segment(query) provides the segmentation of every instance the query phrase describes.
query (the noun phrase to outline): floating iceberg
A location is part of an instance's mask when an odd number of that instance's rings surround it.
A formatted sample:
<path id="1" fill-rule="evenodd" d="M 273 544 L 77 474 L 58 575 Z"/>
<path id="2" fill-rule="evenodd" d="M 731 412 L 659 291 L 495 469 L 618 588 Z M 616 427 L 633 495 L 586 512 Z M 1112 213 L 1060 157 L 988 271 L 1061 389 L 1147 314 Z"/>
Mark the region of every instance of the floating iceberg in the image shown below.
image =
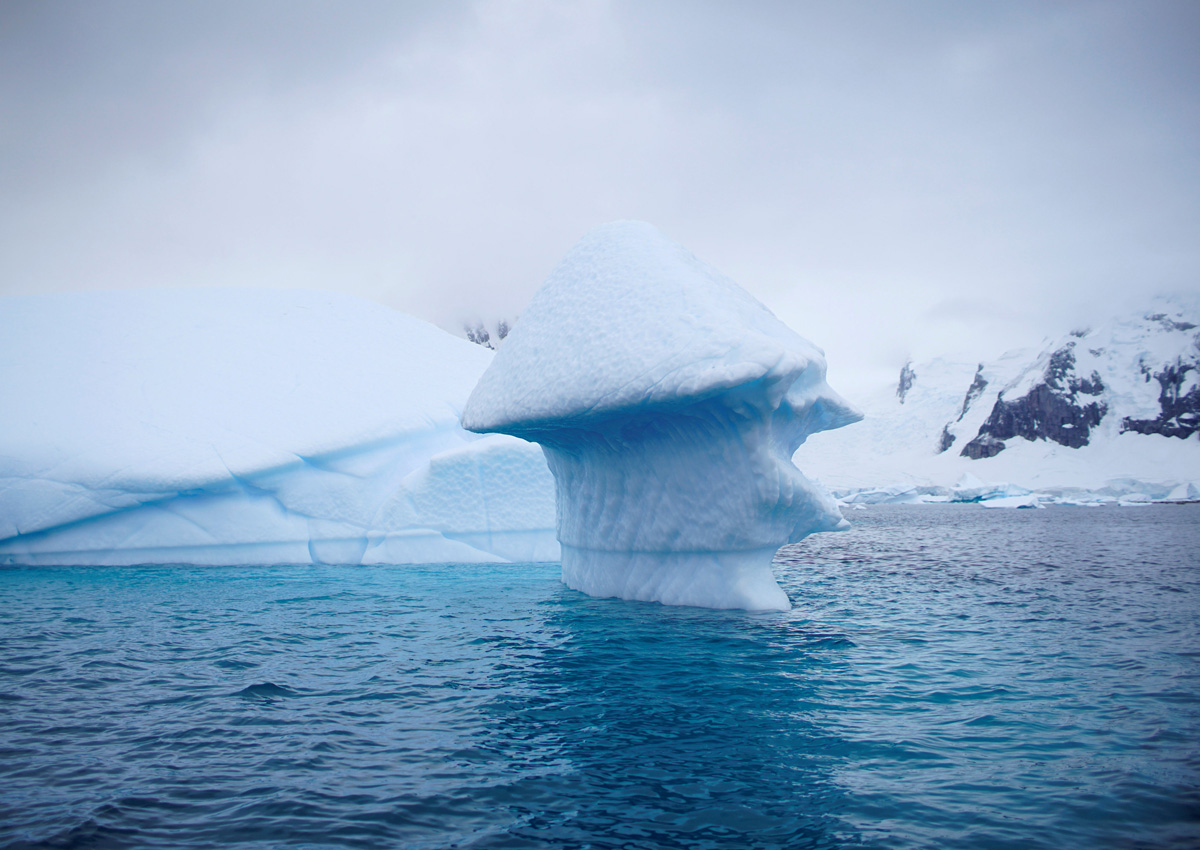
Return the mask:
<path id="1" fill-rule="evenodd" d="M 1044 509 L 1042 502 L 1034 493 L 1024 495 L 1000 496 L 983 500 L 979 500 L 978 504 L 982 507 L 992 509 Z"/>
<path id="2" fill-rule="evenodd" d="M 538 447 L 507 437 L 479 438 L 459 426 L 461 408 L 492 353 L 411 317 L 349 296 L 307 291 L 241 289 L 72 293 L 0 299 L 0 394 L 7 408 L 0 420 L 0 563 L 112 564 L 395 563 L 557 560 L 552 479 Z"/>
<path id="3" fill-rule="evenodd" d="M 1200 500 L 1200 487 L 1194 482 L 1186 482 L 1176 485 L 1166 497 L 1166 501 L 1195 501 Z"/>
<path id="4" fill-rule="evenodd" d="M 568 253 L 532 301 L 472 393 L 463 412 L 463 425 L 473 431 L 505 433 L 541 443 L 556 485 L 558 539 L 562 546 L 563 582 L 588 594 L 718 608 L 787 609 L 791 605 L 771 574 L 772 555 L 780 546 L 816 532 L 848 527 L 831 496 L 792 465 L 791 456 L 809 433 L 854 422 L 861 416 L 827 386 L 824 353 L 789 329 L 749 294 L 643 222 L 619 222 L 594 229 Z"/>
<path id="5" fill-rule="evenodd" d="M 889 487 L 869 488 L 843 494 L 840 501 L 845 504 L 861 505 L 874 504 L 919 504 L 931 502 L 945 502 L 948 497 L 944 495 L 944 488 L 922 485 L 894 485 Z"/>
<path id="6" fill-rule="evenodd" d="M 964 472 L 950 493 L 950 502 L 994 502 L 1000 500 L 1022 499 L 1031 495 L 1029 490 L 1007 483 L 987 483 L 969 472 Z"/>

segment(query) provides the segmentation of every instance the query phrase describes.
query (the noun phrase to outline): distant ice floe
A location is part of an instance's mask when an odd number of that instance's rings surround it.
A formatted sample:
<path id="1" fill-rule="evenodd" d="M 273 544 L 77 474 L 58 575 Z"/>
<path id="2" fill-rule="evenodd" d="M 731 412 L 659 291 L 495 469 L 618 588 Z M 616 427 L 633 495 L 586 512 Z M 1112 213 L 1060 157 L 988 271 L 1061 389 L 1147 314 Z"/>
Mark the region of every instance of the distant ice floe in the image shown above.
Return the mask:
<path id="1" fill-rule="evenodd" d="M 348 296 L 308 291 L 218 289 L 71 293 L 0 299 L 0 395 L 6 402 L 0 422 L 0 563 L 110 564 L 401 563 L 557 560 L 552 479 L 538 447 L 511 437 L 471 435 L 458 424 L 461 408 L 492 353 L 401 313 Z"/>
<path id="2" fill-rule="evenodd" d="M 745 291 L 643 222 L 619 222 L 594 229 L 567 254 L 528 306 L 471 395 L 463 415 L 464 427 L 481 432 L 501 432 L 541 443 L 555 480 L 564 583 L 592 595 L 720 608 L 785 609 L 791 605 L 771 573 L 771 557 L 780 546 L 816 532 L 847 527 L 832 497 L 793 466 L 791 456 L 809 434 L 854 422 L 861 416 L 827 386 L 823 352 L 791 331 Z"/>
<path id="3" fill-rule="evenodd" d="M 1041 509 L 1045 507 L 1041 500 L 1034 494 L 999 497 L 979 501 L 980 506 L 986 508 L 1028 508 Z"/>
<path id="4" fill-rule="evenodd" d="M 1038 508 L 1051 505 L 1090 506 L 1106 505 L 1136 506 L 1162 503 L 1200 501 L 1200 486 L 1193 482 L 1149 482 L 1136 479 L 1113 479 L 1095 490 L 1075 487 L 1060 487 L 1031 490 L 1008 483 L 988 483 L 969 473 L 964 473 L 954 487 L 947 488 L 934 485 L 899 485 L 836 491 L 837 502 L 844 506 L 862 506 L 876 504 L 972 503 L 988 508 Z"/>

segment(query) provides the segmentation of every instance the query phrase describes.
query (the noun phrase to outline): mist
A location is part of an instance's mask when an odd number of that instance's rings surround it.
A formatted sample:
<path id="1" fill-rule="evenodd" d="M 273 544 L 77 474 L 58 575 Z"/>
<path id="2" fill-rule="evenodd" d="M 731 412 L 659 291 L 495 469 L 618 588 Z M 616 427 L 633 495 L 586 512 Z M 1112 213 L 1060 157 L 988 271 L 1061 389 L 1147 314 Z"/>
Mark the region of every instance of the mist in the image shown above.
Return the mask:
<path id="1" fill-rule="evenodd" d="M 754 293 L 787 323 L 828 351 L 834 385 L 858 389 L 890 377 L 906 359 L 951 351 L 982 358 L 1139 305 L 1155 292 L 1200 290 L 1200 58 L 1194 48 L 1200 9 L 1191 2 L 986 4 L 582 2 L 578 3 L 22 2 L 0 6 L 0 295 L 95 288 L 252 286 L 333 289 L 364 296 L 456 330 L 465 320 L 515 318 L 563 253 L 589 228 L 617 218 L 646 219 Z"/>

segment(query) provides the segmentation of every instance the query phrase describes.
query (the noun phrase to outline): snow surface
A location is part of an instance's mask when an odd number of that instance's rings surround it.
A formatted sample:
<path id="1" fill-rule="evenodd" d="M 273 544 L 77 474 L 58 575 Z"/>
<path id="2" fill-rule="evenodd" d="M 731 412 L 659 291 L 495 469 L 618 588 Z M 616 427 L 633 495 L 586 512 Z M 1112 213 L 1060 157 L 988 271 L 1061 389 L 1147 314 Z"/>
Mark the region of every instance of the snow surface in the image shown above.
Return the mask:
<path id="1" fill-rule="evenodd" d="M 967 474 L 992 492 L 977 501 L 1009 500 L 1014 506 L 1023 494 L 1036 491 L 1042 500 L 1081 505 L 1140 496 L 1148 500 L 1183 500 L 1200 491 L 1200 435 L 1183 439 L 1120 430 L 1124 418 L 1153 418 L 1159 411 L 1160 384 L 1150 375 L 1168 365 L 1197 358 L 1198 339 L 1193 325 L 1200 325 L 1200 305 L 1193 297 L 1151 299 L 1144 313 L 1118 317 L 1094 328 L 1078 329 L 1046 343 L 1041 350 L 1013 350 L 991 360 L 941 358 L 910 366 L 915 378 L 901 401 L 895 384 L 880 388 L 865 400 L 866 420 L 850 429 L 816 436 L 799 450 L 795 461 L 819 478 L 847 503 L 909 502 L 963 500 L 961 479 Z M 1044 375 L 1051 355 L 1072 342 L 1078 374 L 1100 376 L 1107 413 L 1092 431 L 1088 445 L 1074 449 L 1046 440 L 1008 439 L 1005 450 L 990 458 L 972 459 L 960 456 L 961 448 L 977 434 L 1002 391 L 1007 399 L 1019 398 Z M 977 372 L 988 384 L 974 399 L 967 396 Z M 956 438 L 949 450 L 938 451 L 944 430 Z M 1194 382 L 1200 373 L 1192 371 L 1187 376 Z"/>
<path id="2" fill-rule="evenodd" d="M 389 563 L 557 560 L 551 478 L 537 447 L 508 437 L 477 438 L 458 424 L 462 405 L 492 353 L 411 317 L 349 296 L 308 291 L 230 289 L 69 293 L 0 299 L 0 393 L 7 405 L 0 423 L 0 563 Z"/>
<path id="3" fill-rule="evenodd" d="M 564 583 L 590 594 L 720 608 L 785 609 L 791 606 L 769 571 L 776 549 L 815 532 L 847 527 L 831 496 L 791 464 L 791 455 L 810 433 L 854 422 L 860 415 L 826 385 L 824 353 L 786 327 L 745 291 L 643 222 L 615 222 L 592 230 L 565 257 L 533 299 L 471 395 L 463 414 L 464 427 L 481 432 L 502 432 L 542 443 L 555 483 Z"/>

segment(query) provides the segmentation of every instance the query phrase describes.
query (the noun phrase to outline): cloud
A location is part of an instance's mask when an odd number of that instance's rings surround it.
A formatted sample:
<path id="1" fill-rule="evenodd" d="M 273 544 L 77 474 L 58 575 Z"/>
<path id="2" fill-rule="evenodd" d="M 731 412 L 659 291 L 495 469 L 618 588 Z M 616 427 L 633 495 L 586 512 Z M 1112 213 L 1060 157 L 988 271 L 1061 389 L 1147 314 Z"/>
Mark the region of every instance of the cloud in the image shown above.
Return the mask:
<path id="1" fill-rule="evenodd" d="M 1200 19 L 1191 3 L 968 4 L 808 3 L 535 2 L 438 4 L 261 2 L 7 4 L 0 40 L 0 293 L 117 286 L 230 285 L 307 286 L 353 291 L 450 326 L 465 318 L 514 316 L 572 242 L 595 223 L 626 217 L 647 219 L 746 286 L 801 332 L 813 338 L 848 377 L 890 371 L 908 351 L 949 346 L 1007 347 L 1004 340 L 1071 326 L 1077 313 L 1136 291 L 1198 287 L 1200 66 L 1189 39 Z M 946 305 L 987 303 L 987 328 L 967 334 Z"/>

